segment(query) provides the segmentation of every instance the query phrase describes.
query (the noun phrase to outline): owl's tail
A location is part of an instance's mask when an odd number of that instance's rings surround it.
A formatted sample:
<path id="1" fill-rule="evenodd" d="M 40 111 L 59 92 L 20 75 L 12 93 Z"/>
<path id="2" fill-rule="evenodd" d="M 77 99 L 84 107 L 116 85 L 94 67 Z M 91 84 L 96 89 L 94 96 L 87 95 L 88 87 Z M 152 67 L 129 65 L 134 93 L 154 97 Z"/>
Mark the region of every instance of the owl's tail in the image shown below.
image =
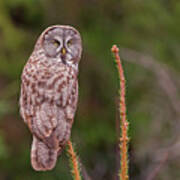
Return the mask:
<path id="1" fill-rule="evenodd" d="M 45 171 L 53 169 L 56 163 L 57 159 L 57 150 L 53 149 L 51 149 L 43 142 L 38 139 L 34 136 L 33 135 L 33 140 L 31 152 L 31 163 L 33 168 L 37 171 Z"/>

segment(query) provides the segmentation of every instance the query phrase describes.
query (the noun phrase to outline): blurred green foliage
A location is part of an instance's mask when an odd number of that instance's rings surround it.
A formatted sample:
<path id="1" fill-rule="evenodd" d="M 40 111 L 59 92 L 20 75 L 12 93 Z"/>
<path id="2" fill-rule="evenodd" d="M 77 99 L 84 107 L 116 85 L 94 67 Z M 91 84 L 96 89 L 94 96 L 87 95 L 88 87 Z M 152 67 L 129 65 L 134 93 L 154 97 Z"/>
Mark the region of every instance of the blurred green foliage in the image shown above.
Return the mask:
<path id="1" fill-rule="evenodd" d="M 117 43 L 120 47 L 129 48 L 147 54 L 153 57 L 157 63 L 166 64 L 171 71 L 176 74 L 175 79 L 178 79 L 180 68 L 180 26 L 179 22 L 180 16 L 180 1 L 176 0 L 154 0 L 148 1 L 111 0 L 97 1 L 71 0 L 67 1 L 59 0 L 30 0 L 26 1 L 22 0 L 0 0 L 0 133 L 0 167 L 0 179 L 5 180 L 20 180 L 29 179 L 48 180 L 71 179 L 68 167 L 67 159 L 64 152 L 61 156 L 55 169 L 50 172 L 37 172 L 33 171 L 30 165 L 30 147 L 31 139 L 30 134 L 19 115 L 19 109 L 18 104 L 20 85 L 20 77 L 23 67 L 31 53 L 37 38 L 44 29 L 50 25 L 55 24 L 69 24 L 76 27 L 82 35 L 83 41 L 83 56 L 80 65 L 79 83 L 80 85 L 80 94 L 78 110 L 73 128 L 72 139 L 76 144 L 77 150 L 81 158 L 89 173 L 94 179 L 103 180 L 115 179 L 116 161 L 116 146 L 117 142 L 116 123 L 116 109 L 115 100 L 117 96 L 118 80 L 116 69 L 114 65 L 110 50 L 112 44 Z M 130 176 L 134 179 L 142 179 L 142 171 L 146 171 L 152 163 L 151 158 L 153 148 L 157 149 L 167 144 L 173 135 L 174 119 L 178 118 L 166 96 L 166 95 L 160 87 L 153 72 L 149 71 L 138 65 L 132 63 L 128 63 L 122 56 L 127 81 L 127 98 L 128 118 L 130 122 L 130 134 L 131 138 L 130 151 Z M 165 176 L 171 179 L 180 179 L 180 174 L 179 170 L 180 167 L 178 159 L 172 162 L 168 162 L 169 166 L 158 175 L 157 179 L 162 180 Z M 179 83 L 177 86 L 179 93 Z"/>

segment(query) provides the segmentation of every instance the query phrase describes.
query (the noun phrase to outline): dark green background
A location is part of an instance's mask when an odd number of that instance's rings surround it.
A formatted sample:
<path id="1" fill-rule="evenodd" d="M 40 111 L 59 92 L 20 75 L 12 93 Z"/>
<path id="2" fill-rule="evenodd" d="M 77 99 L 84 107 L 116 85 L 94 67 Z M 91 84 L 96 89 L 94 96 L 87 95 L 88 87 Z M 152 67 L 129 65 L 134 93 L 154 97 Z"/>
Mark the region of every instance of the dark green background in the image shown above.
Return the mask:
<path id="1" fill-rule="evenodd" d="M 30 157 L 31 135 L 20 116 L 18 103 L 20 87 L 20 77 L 23 67 L 31 53 L 36 40 L 42 31 L 47 27 L 54 24 L 68 24 L 74 26 L 80 31 L 83 41 L 83 54 L 80 64 L 80 72 L 79 76 L 80 90 L 78 109 L 72 132 L 72 140 L 76 145 L 76 149 L 83 163 L 92 179 L 99 180 L 106 180 L 115 179 L 117 173 L 116 168 L 116 146 L 117 142 L 116 107 L 115 103 L 118 92 L 118 74 L 110 50 L 113 43 L 117 44 L 120 48 L 120 53 L 124 68 L 127 81 L 127 98 L 128 117 L 130 124 L 129 134 L 131 138 L 130 147 L 130 177 L 134 180 L 144 180 L 151 176 L 160 162 L 162 166 L 155 180 L 163 180 L 180 179 L 180 145 L 178 144 L 180 135 L 179 130 L 180 126 L 179 121 L 180 114 L 178 110 L 180 106 L 179 100 L 180 84 L 179 76 L 180 70 L 180 0 L 174 0 L 98 0 L 0 0 L 0 180 L 72 180 L 65 151 L 59 159 L 56 168 L 50 172 L 35 172 L 30 166 Z M 164 162 L 167 151 L 170 153 Z"/>

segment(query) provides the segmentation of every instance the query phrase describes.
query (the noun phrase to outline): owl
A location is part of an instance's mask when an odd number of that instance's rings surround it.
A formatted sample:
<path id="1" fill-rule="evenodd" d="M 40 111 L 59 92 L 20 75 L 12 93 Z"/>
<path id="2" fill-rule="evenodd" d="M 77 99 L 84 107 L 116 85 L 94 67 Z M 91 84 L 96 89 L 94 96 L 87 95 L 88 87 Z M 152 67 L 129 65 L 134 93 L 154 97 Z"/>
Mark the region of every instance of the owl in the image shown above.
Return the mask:
<path id="1" fill-rule="evenodd" d="M 61 153 L 70 137 L 73 122 L 77 106 L 78 96 L 78 65 L 81 57 L 82 47 L 82 43 L 80 33 L 74 28 L 70 26 L 55 25 L 48 28 L 41 34 L 36 43 L 34 49 L 23 70 L 21 78 L 20 113 L 24 121 L 32 133 L 33 139 L 31 150 L 31 163 L 33 168 L 38 171 L 44 171 L 53 169 L 56 164 L 57 158 Z"/>

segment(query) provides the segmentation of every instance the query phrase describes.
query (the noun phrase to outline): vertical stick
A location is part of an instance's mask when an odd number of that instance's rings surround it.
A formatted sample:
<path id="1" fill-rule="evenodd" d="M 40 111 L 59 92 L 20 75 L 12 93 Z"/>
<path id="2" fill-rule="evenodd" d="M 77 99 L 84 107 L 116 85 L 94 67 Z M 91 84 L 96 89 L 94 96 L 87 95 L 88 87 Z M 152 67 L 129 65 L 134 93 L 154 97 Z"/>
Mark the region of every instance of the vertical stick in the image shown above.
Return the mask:
<path id="1" fill-rule="evenodd" d="M 77 155 L 76 154 L 76 153 L 73 148 L 72 142 L 69 140 L 67 143 L 68 147 L 68 151 L 69 157 L 70 165 L 72 169 L 71 172 L 72 172 L 73 178 L 75 180 L 81 180 L 80 169 Z"/>
<path id="2" fill-rule="evenodd" d="M 120 165 L 121 165 L 119 174 L 120 180 L 127 180 L 129 179 L 128 172 L 128 140 L 129 142 L 128 135 L 128 122 L 126 118 L 126 112 L 125 95 L 125 80 L 124 73 L 119 55 L 119 50 L 116 45 L 113 45 L 112 49 L 111 50 L 113 53 L 115 57 L 116 62 L 119 75 L 120 83 L 120 88 L 119 92 L 120 96 L 120 104 L 119 108 L 120 116 L 120 121 L 121 119 L 120 126 L 121 131 L 120 140 L 120 157 L 121 155 Z"/>

